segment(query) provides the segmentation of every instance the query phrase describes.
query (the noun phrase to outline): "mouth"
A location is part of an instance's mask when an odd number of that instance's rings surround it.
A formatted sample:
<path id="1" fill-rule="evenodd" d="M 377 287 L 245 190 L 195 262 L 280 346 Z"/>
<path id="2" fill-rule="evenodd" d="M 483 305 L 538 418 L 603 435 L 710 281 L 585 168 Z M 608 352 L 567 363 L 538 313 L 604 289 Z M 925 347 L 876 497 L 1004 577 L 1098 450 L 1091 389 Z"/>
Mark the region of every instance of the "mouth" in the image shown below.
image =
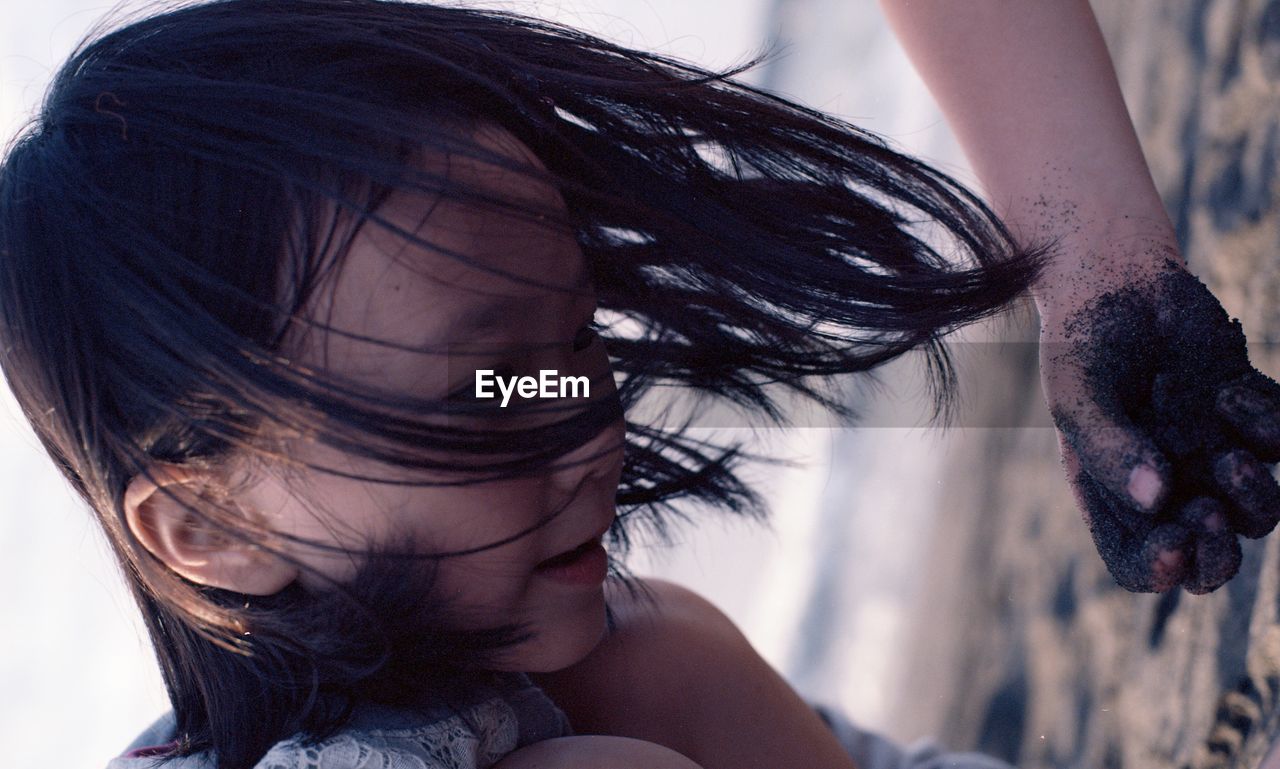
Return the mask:
<path id="1" fill-rule="evenodd" d="M 536 566 L 536 570 L 551 569 L 570 564 L 577 560 L 594 548 L 603 546 L 598 536 L 584 542 L 572 549 L 542 561 Z"/>
<path id="2" fill-rule="evenodd" d="M 603 531 L 573 548 L 539 562 L 534 569 L 535 574 L 559 582 L 575 584 L 598 584 L 604 580 L 607 575 L 608 565 L 608 556 L 602 544 Z"/>

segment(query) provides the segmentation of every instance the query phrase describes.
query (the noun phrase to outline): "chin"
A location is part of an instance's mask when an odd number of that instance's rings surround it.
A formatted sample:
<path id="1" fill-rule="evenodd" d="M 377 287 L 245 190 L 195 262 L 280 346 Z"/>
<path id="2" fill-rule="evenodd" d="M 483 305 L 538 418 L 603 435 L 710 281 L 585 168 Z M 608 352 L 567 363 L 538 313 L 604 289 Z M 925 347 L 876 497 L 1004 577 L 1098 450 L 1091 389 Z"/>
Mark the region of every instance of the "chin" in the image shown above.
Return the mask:
<path id="1" fill-rule="evenodd" d="M 529 673 L 548 673 L 561 670 L 581 661 L 593 651 L 604 638 L 607 632 L 605 604 L 603 590 L 591 606 L 578 608 L 572 613 L 538 623 L 535 627 L 533 638 L 513 649 L 509 658 L 503 665 L 505 669 Z"/>

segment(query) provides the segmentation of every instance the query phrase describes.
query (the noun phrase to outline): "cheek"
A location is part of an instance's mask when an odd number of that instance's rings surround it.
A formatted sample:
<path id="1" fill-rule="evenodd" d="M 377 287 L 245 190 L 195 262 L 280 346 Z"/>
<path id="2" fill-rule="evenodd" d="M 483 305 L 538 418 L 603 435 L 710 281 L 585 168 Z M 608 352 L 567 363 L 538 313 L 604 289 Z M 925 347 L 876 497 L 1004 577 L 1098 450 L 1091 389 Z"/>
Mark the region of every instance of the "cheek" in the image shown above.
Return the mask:
<path id="1" fill-rule="evenodd" d="M 423 552 L 448 553 L 486 548 L 478 552 L 449 558 L 448 562 L 462 571 L 480 574 L 509 573 L 535 549 L 542 531 L 538 526 L 545 513 L 545 484 L 535 478 L 467 486 L 413 488 L 397 504 L 394 527 L 413 534 Z"/>
<path id="2" fill-rule="evenodd" d="M 438 596 L 452 604 L 455 609 L 472 617 L 479 626 L 503 623 L 519 618 L 533 584 L 532 567 L 538 561 L 535 548 L 518 543 L 514 543 L 488 551 L 443 561 L 439 570 L 435 587 Z"/>
<path id="3" fill-rule="evenodd" d="M 427 513 L 407 516 L 402 525 L 414 530 L 423 551 L 448 553 L 478 548 L 482 551 L 441 559 L 436 586 L 441 595 L 457 602 L 457 606 L 508 612 L 524 599 L 533 578 L 533 567 L 545 557 L 547 525 L 538 526 L 546 511 L 542 501 L 546 491 L 545 485 L 531 478 L 470 488 L 466 487 L 435 491 Z"/>

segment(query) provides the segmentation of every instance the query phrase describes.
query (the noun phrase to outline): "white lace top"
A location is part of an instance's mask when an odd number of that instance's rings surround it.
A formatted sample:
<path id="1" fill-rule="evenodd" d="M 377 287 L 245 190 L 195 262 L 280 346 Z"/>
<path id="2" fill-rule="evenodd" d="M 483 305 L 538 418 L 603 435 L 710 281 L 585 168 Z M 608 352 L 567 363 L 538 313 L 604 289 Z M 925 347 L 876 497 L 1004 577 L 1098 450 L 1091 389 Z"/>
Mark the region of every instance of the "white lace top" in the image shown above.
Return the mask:
<path id="1" fill-rule="evenodd" d="M 373 706 L 361 706 L 347 727 L 329 738 L 309 746 L 296 739 L 281 741 L 268 751 L 253 769 L 486 769 L 513 750 L 543 739 L 573 734 L 564 713 L 523 675 L 519 687 L 504 695 L 485 699 L 457 713 L 436 718 Z M 1015 769 L 1008 764 L 985 754 L 947 751 L 931 739 L 922 739 L 905 748 L 878 734 L 860 728 L 837 710 L 818 704 L 815 709 L 860 769 Z M 111 761 L 106 769 L 214 769 L 214 763 L 207 754 L 168 759 L 150 754 L 173 738 L 174 721 L 170 712 L 134 741 L 129 753 Z"/>
<path id="2" fill-rule="evenodd" d="M 485 769 L 519 747 L 545 739 L 572 734 L 567 718 L 541 690 L 521 675 L 521 686 L 453 712 L 437 709 L 426 714 L 365 704 L 358 707 L 350 722 L 335 735 L 310 745 L 296 737 L 276 743 L 257 763 L 254 769 Z M 209 753 L 166 759 L 162 750 L 173 738 L 175 722 L 170 711 L 137 738 L 125 754 L 108 762 L 107 769 L 216 769 Z"/>

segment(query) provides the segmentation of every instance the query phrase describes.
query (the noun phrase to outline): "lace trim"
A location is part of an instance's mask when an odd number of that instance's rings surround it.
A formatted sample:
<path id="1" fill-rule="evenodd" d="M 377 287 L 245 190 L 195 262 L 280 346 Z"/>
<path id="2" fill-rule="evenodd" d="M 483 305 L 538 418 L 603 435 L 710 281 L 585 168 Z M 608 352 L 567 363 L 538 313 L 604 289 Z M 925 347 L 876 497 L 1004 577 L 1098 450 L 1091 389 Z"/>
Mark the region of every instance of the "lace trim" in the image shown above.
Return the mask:
<path id="1" fill-rule="evenodd" d="M 468 710 L 471 721 L 479 727 L 479 734 L 470 729 L 459 714 L 427 725 L 400 729 L 361 729 L 342 732 L 313 745 L 304 745 L 296 738 L 280 742 L 271 748 L 256 765 L 254 769 L 485 769 L 516 748 L 519 732 L 515 711 L 502 699 L 491 699 Z"/>

